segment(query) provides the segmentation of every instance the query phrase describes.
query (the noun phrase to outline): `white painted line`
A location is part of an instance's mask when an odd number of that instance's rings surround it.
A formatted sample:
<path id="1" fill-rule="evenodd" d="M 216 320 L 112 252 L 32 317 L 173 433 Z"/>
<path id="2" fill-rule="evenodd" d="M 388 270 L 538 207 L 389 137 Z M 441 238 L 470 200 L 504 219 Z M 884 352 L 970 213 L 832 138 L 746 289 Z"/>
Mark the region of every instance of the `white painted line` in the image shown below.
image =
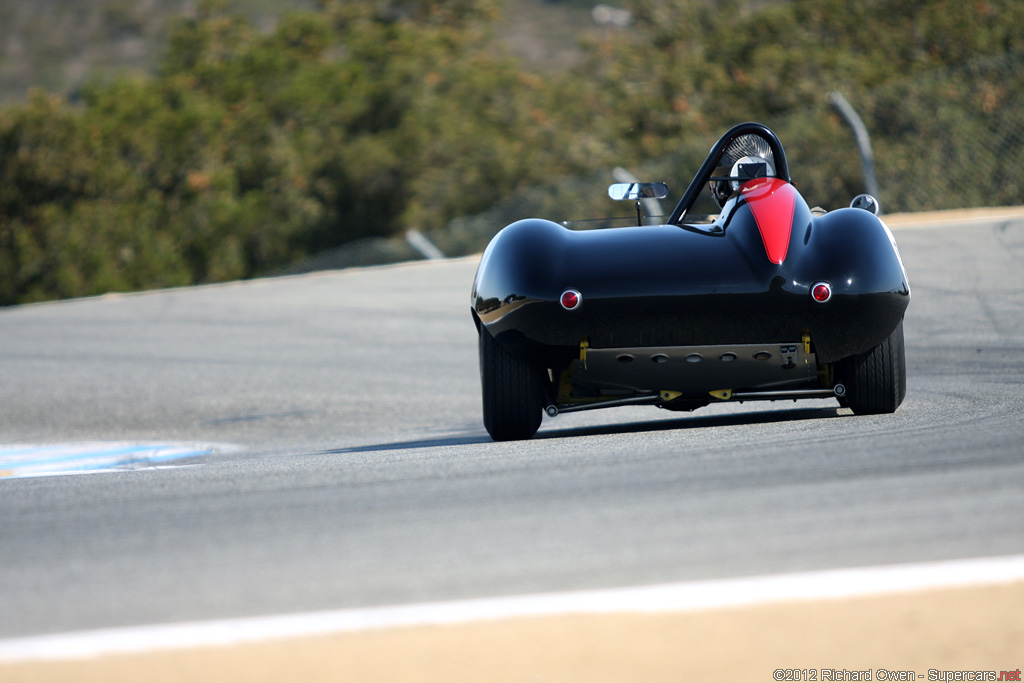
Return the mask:
<path id="1" fill-rule="evenodd" d="M 584 614 L 692 612 L 784 602 L 838 599 L 949 588 L 1024 582 L 1024 555 L 915 564 L 833 570 L 601 590 L 568 592 L 297 614 L 107 629 L 0 640 L 0 663 L 69 660 L 200 647 L 225 646 L 388 628 L 467 623 L 513 618 Z"/>

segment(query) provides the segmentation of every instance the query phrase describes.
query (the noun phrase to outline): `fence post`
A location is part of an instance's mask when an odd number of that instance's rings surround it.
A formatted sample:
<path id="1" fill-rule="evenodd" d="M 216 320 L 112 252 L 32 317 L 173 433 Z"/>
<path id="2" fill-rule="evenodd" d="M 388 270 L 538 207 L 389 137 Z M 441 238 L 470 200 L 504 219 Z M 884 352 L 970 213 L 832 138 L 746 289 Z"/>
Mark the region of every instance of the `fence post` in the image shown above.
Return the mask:
<path id="1" fill-rule="evenodd" d="M 861 158 L 864 181 L 865 192 L 880 201 L 878 186 L 874 171 L 874 162 L 869 134 L 862 120 L 844 95 L 836 90 L 829 94 L 829 101 L 838 111 L 853 131 Z"/>
<path id="2" fill-rule="evenodd" d="M 412 247 L 415 251 L 425 259 L 430 260 L 440 260 L 446 258 L 443 252 L 439 249 L 422 233 L 416 229 L 408 229 L 405 234 L 405 239 L 408 245 Z"/>

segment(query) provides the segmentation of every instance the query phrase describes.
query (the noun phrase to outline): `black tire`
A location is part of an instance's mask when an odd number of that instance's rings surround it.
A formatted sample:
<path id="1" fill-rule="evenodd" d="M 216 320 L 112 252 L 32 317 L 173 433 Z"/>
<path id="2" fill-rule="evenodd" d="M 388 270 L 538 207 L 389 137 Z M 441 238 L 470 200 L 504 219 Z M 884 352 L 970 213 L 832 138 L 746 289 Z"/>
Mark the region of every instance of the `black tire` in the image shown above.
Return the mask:
<path id="1" fill-rule="evenodd" d="M 862 415 L 893 413 L 902 402 L 906 393 L 906 369 L 903 325 L 902 320 L 885 341 L 866 352 L 843 360 L 839 365 L 839 379 L 846 387 L 845 403 L 855 414 Z"/>
<path id="2" fill-rule="evenodd" d="M 480 330 L 480 362 L 484 426 L 495 441 L 524 440 L 533 436 L 541 423 L 544 399 L 541 372 L 525 360 L 508 352 L 485 330 Z"/>

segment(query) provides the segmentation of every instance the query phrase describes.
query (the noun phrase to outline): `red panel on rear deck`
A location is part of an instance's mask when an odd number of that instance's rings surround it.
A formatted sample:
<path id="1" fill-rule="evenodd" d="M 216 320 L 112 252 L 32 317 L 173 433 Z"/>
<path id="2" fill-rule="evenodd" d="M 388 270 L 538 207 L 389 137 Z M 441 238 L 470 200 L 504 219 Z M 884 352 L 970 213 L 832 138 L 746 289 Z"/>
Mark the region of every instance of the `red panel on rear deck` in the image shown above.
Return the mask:
<path id="1" fill-rule="evenodd" d="M 797 192 L 791 184 L 777 178 L 760 178 L 746 182 L 741 188 L 741 193 L 750 207 L 761 235 L 767 256 L 771 262 L 780 265 L 786 258 L 791 235 L 796 196 Z"/>

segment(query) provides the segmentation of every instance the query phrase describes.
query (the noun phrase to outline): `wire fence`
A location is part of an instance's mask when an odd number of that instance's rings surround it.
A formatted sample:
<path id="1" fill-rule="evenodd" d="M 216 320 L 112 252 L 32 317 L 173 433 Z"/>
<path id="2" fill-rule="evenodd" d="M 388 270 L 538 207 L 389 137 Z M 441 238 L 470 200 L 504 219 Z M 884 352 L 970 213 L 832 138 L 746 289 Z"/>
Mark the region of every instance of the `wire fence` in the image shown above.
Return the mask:
<path id="1" fill-rule="evenodd" d="M 882 203 L 894 211 L 916 211 L 1024 204 L 1024 69 L 1020 69 L 1024 52 L 974 62 L 959 69 L 937 71 L 881 90 L 864 99 L 862 113 L 876 142 L 875 151 Z"/>

